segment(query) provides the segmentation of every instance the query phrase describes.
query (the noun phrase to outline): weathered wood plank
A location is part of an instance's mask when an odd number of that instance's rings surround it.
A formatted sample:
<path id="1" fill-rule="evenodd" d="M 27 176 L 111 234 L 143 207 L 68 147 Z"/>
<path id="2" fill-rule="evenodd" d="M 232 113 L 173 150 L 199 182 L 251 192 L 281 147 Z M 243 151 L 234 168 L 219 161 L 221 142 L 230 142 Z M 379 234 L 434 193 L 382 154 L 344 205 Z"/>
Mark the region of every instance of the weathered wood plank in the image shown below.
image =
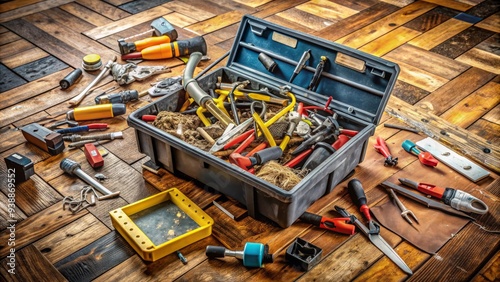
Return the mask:
<path id="1" fill-rule="evenodd" d="M 23 51 L 21 51 L 15 56 L 4 58 L 1 61 L 4 65 L 11 69 L 15 68 L 33 61 L 49 56 L 49 54 L 38 48 L 33 48 Z"/>
<path id="2" fill-rule="evenodd" d="M 487 71 L 496 74 L 500 74 L 500 56 L 477 48 L 473 48 L 462 55 L 456 58 L 456 60 Z"/>
<path id="3" fill-rule="evenodd" d="M 125 162 L 130 165 L 132 163 L 137 161 L 145 156 L 144 154 L 138 152 L 134 129 L 132 128 L 128 128 L 123 131 L 123 139 L 117 139 L 112 142 L 107 143 L 103 145 L 106 149 Z"/>
<path id="4" fill-rule="evenodd" d="M 428 95 L 429 95 L 429 92 L 424 90 L 420 88 L 399 80 L 398 79 L 391 95 L 397 97 L 402 100 L 408 103 L 413 105 Z"/>
<path id="5" fill-rule="evenodd" d="M 10 204 L 8 196 L 3 194 L 4 193 L 0 193 L 0 218 L 2 219 L 0 222 L 0 230 L 3 231 L 11 224 L 7 221 L 12 220 L 16 221 L 17 224 L 28 217 L 16 206 L 14 207 L 10 206 L 7 206 Z"/>
<path id="6" fill-rule="evenodd" d="M 4 12 L 0 14 L 0 23 L 3 23 L 29 15 L 35 13 L 41 12 L 41 11 L 49 9 L 63 5 L 75 0 L 54 0 L 52 1 L 41 1 L 41 2 L 26 6 L 16 9 Z"/>
<path id="7" fill-rule="evenodd" d="M 292 8 L 278 13 L 275 15 L 285 19 L 291 21 L 295 22 L 297 24 L 302 25 L 311 30 L 317 30 L 322 29 L 330 25 L 336 21 L 331 20 L 327 20 L 316 15 L 311 14 L 305 11 L 296 8 Z"/>
<path id="8" fill-rule="evenodd" d="M 476 282 L 481 281 L 496 281 L 494 280 L 500 277 L 500 252 L 497 252 L 493 258 L 489 261 L 487 265 L 484 266 L 474 278 L 472 281 Z"/>
<path id="9" fill-rule="evenodd" d="M 389 15 L 394 12 L 397 11 L 398 7 L 390 4 L 380 2 L 354 15 L 320 30 L 312 31 L 311 34 L 333 41 L 345 36 L 366 26 Z"/>
<path id="10" fill-rule="evenodd" d="M 403 62 L 395 58 L 389 59 L 398 64 L 400 68 L 400 72 L 398 78 L 404 82 L 411 84 L 424 90 L 430 92 L 434 91 L 446 84 L 449 80 L 440 76 L 434 74 L 427 71 Z"/>
<path id="11" fill-rule="evenodd" d="M 168 255 L 161 259 L 151 263 L 145 264 L 143 260 L 137 255 L 133 256 L 105 273 L 94 280 L 95 281 L 113 281 L 125 276 L 129 279 L 139 281 L 143 281 L 157 278 L 158 277 L 167 277 L 171 280 L 175 280 L 176 278 L 180 277 L 189 270 L 207 259 L 205 253 L 205 247 L 208 245 L 217 245 L 221 244 L 212 236 L 209 236 L 180 250 L 183 255 L 188 261 L 188 265 L 183 265 L 175 254 Z"/>
<path id="12" fill-rule="evenodd" d="M 55 204 L 50 207 L 45 209 L 44 210 L 29 217 L 16 225 L 16 235 L 15 248 L 20 249 L 49 234 L 77 219 L 89 213 L 85 210 L 73 215 L 69 212 L 62 209 L 62 205 Z M 7 232 L 3 232 L 0 236 L 0 256 L 5 257 L 9 252 L 10 248 L 7 244 L 10 234 Z"/>
<path id="13" fill-rule="evenodd" d="M 463 128 L 466 128 L 473 123 L 487 112 L 500 103 L 500 84 L 494 82 L 490 82 L 485 85 L 452 107 L 447 111 L 441 115 L 441 118 Z"/>
<path id="14" fill-rule="evenodd" d="M 92 214 L 88 214 L 60 229 L 56 232 L 52 233 L 32 244 L 44 255 L 47 260 L 53 264 L 68 256 L 91 243 L 110 232 L 110 230 L 95 217 Z"/>
<path id="15" fill-rule="evenodd" d="M 424 14 L 405 24 L 404 26 L 421 32 L 423 33 L 428 31 L 448 20 L 456 16 L 460 12 L 441 6 L 435 8 Z"/>
<path id="16" fill-rule="evenodd" d="M 198 22 L 192 25 L 185 27 L 188 31 L 194 32 L 199 35 L 207 34 L 231 25 L 235 23 L 239 22 L 244 14 L 238 11 L 231 11 L 214 17 L 207 20 Z"/>
<path id="17" fill-rule="evenodd" d="M 246 5 L 237 1 L 231 0 L 206 0 L 207 4 L 212 4 L 219 5 L 231 10 L 240 12 L 243 14 L 251 14 L 258 10 L 248 5 Z M 217 14 L 221 14 L 224 12 L 217 12 Z"/>
<path id="18" fill-rule="evenodd" d="M 500 55 L 500 33 L 497 33 L 480 43 L 476 46 L 475 47 L 484 51 L 486 51 L 492 53 L 496 55 Z"/>
<path id="19" fill-rule="evenodd" d="M 116 21 L 127 17 L 131 15 L 125 11 L 107 3 L 115 4 L 117 6 L 123 3 L 114 3 L 110 1 L 104 1 L 82 0 L 78 0 L 77 3 L 89 9 L 94 11 L 96 13 L 106 17 L 112 20 L 112 21 Z M 124 1 L 127 2 L 129 1 Z"/>
<path id="20" fill-rule="evenodd" d="M 234 2 L 237 2 L 254 8 L 257 7 L 261 6 L 267 3 L 271 2 L 271 0 L 253 0 L 249 1 L 243 0 L 234 0 Z"/>
<path id="21" fill-rule="evenodd" d="M 127 17 L 110 23 L 105 25 L 94 28 L 83 33 L 92 39 L 97 40 L 118 32 L 119 32 L 134 26 L 146 22 L 150 22 L 159 17 L 164 16 L 172 12 L 172 11 L 162 6 L 156 7 L 137 14 L 132 17 Z"/>
<path id="22" fill-rule="evenodd" d="M 485 119 L 479 119 L 466 129 L 468 130 L 468 131 L 481 137 L 485 139 L 489 143 L 497 144 L 500 143 L 500 137 L 498 133 L 500 132 L 500 124 L 489 121 Z"/>
<path id="23" fill-rule="evenodd" d="M 316 16 L 335 22 L 345 18 L 347 18 L 357 13 L 358 11 L 342 5 L 332 2 L 325 1 L 321 0 L 313 0 L 297 6 L 295 8 Z"/>
<path id="24" fill-rule="evenodd" d="M 164 0 L 137 0 L 133 1 L 127 2 L 121 5 L 119 5 L 119 8 L 131 14 L 137 14 L 141 12 L 147 11 L 147 10 L 158 6 L 164 3 L 166 1 Z"/>
<path id="25" fill-rule="evenodd" d="M 409 40 L 409 44 L 419 47 L 426 50 L 429 50 L 437 46 L 452 37 L 466 29 L 470 27 L 472 24 L 452 18 L 430 30 L 410 41 Z"/>
<path id="26" fill-rule="evenodd" d="M 260 18 L 265 18 L 267 17 L 286 10 L 291 8 L 297 5 L 307 2 L 307 0 L 291 0 L 287 1 L 272 1 L 265 4 L 261 6 L 257 7 L 258 12 L 255 12 L 253 15 Z"/>
<path id="27" fill-rule="evenodd" d="M 465 3 L 461 1 L 447 0 L 426 0 L 426 2 L 434 3 L 438 5 L 461 11 L 466 11 L 472 7 L 472 5 L 468 4 Z"/>
<path id="28" fill-rule="evenodd" d="M 73 47 L 67 43 L 56 38 L 23 19 L 19 19 L 4 23 L 5 26 L 13 30 L 25 39 L 36 44 L 41 49 L 47 52 L 47 53 L 55 55 L 59 59 L 72 67 L 77 68 L 81 66 L 81 59 L 85 54 L 78 49 Z"/>
<path id="29" fill-rule="evenodd" d="M 52 56 L 48 56 L 26 64 L 12 70 L 29 82 L 45 77 L 51 74 L 56 73 L 62 70 L 67 68 L 68 66 L 59 60 Z"/>
<path id="30" fill-rule="evenodd" d="M 41 0 L 20 0 L 16 1 L 10 1 L 0 4 L 0 12 L 4 12 L 12 10 L 26 6 L 39 2 L 43 1 Z"/>
<path id="31" fill-rule="evenodd" d="M 97 13 L 84 6 L 78 4 L 73 2 L 65 5 L 60 6 L 59 8 L 70 14 L 75 16 L 89 23 L 94 26 L 99 26 L 108 24 L 113 21 L 101 14 L 104 11 L 100 11 L 101 13 Z M 96 1 L 92 1 L 92 3 L 96 3 Z"/>
<path id="32" fill-rule="evenodd" d="M 455 58 L 459 56 L 470 49 L 474 47 L 494 34 L 493 32 L 483 29 L 472 26 L 447 40 L 433 48 L 429 51 L 451 58 Z"/>
<path id="33" fill-rule="evenodd" d="M 384 58 L 391 60 L 397 60 L 416 67 L 449 80 L 453 79 L 468 69 L 468 65 L 455 61 L 447 57 L 441 56 L 409 44 L 405 44 L 385 55 Z"/>
<path id="34" fill-rule="evenodd" d="M 442 143 L 449 148 L 458 152 L 498 173 L 500 170 L 500 148 L 494 144 L 488 144 L 486 140 L 472 134 L 463 129 L 459 128 L 435 115 L 423 110 L 410 105 L 402 101 L 395 97 L 391 97 L 386 107 L 386 111 L 390 114 L 417 128 L 423 132 L 428 136 Z M 485 153 L 482 149 L 489 148 L 490 153 Z"/>
<path id="35" fill-rule="evenodd" d="M 417 1 L 383 18 L 364 27 L 335 41 L 353 48 L 358 48 L 375 39 L 389 32 L 423 14 L 434 8 L 436 5 L 420 1 Z"/>
<path id="36" fill-rule="evenodd" d="M 500 33 L 500 14 L 496 13 L 498 14 L 494 14 L 483 20 L 475 25 L 477 27 L 488 30 L 498 33 Z"/>
<path id="37" fill-rule="evenodd" d="M 268 16 L 265 20 L 276 24 L 282 26 L 301 32 L 307 33 L 311 31 L 311 29 L 290 19 L 285 18 L 277 15 Z"/>
<path id="38" fill-rule="evenodd" d="M 494 75 L 490 73 L 477 68 L 471 68 L 447 83 L 443 86 L 420 101 L 417 106 L 425 108 L 432 111 L 436 115 L 441 115 L 442 113 L 461 100 L 484 85 L 494 77 Z M 453 96 L 448 94 L 453 93 Z"/>
<path id="39" fill-rule="evenodd" d="M 2 47 L 2 52 L 0 55 L 0 60 L 2 61 L 5 59 L 10 58 L 15 56 L 20 52 L 22 52 L 28 50 L 33 49 L 35 46 L 29 42 L 23 39 L 22 40 L 18 40 L 4 45 Z"/>
<path id="40" fill-rule="evenodd" d="M 2 267 L 0 267 L 0 273 L 9 281 L 35 281 L 46 282 L 67 281 L 50 262 L 46 260 L 42 254 L 32 245 L 15 252 L 15 274 L 8 273 L 9 267 L 7 264 L 9 261 L 8 257 L 2 260 Z"/>
<path id="41" fill-rule="evenodd" d="M 22 39 L 18 35 L 14 33 L 9 31 L 9 32 L 4 32 L 0 38 L 0 45 L 2 45 L 16 41 Z"/>
<path id="42" fill-rule="evenodd" d="M 408 41 L 412 39 L 421 34 L 422 33 L 417 31 L 401 26 L 397 28 L 361 47 L 359 50 L 369 53 L 373 55 L 381 57 L 391 51 L 400 49 L 399 46 L 404 45 Z"/>
<path id="43" fill-rule="evenodd" d="M 200 8 L 197 6 L 188 4 L 183 1 L 178 0 L 174 0 L 167 3 L 163 4 L 163 6 L 171 10 L 179 13 L 189 17 L 198 21 L 201 21 L 206 20 L 215 16 L 217 15 L 215 14 Z"/>
<path id="44" fill-rule="evenodd" d="M 106 235 L 101 237 L 91 244 L 61 260 L 54 265 L 69 281 L 90 281 L 110 269 L 126 260 L 136 253 L 121 236 L 116 232 L 111 232 Z"/>
<path id="45" fill-rule="evenodd" d="M 168 21 L 172 24 L 181 28 L 185 27 L 186 26 L 191 25 L 197 22 L 197 20 L 183 14 L 177 12 L 173 12 L 168 15 Z"/>
<path id="46" fill-rule="evenodd" d="M 0 64 L 0 72 L 3 74 L 0 78 L 0 92 L 5 92 L 11 89 L 18 87 L 27 83 L 25 80 L 15 73 L 2 64 Z"/>
<path id="47" fill-rule="evenodd" d="M 493 122 L 499 124 L 500 124 L 500 105 L 498 105 L 490 111 L 485 115 L 482 118 L 491 122 Z M 498 84 L 498 81 L 494 81 L 497 82 Z"/>

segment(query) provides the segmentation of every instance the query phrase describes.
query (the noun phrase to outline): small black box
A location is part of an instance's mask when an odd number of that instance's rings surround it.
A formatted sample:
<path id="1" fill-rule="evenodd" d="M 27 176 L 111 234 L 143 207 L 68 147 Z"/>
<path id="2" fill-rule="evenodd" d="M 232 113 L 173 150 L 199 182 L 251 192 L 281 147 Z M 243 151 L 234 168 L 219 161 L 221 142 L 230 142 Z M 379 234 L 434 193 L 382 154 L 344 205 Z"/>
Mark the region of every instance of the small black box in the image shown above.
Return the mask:
<path id="1" fill-rule="evenodd" d="M 7 168 L 7 175 L 13 174 L 15 179 L 15 183 L 18 184 L 23 182 L 29 179 L 34 173 L 34 165 L 32 161 L 28 158 L 18 153 L 15 153 L 5 158 L 4 158 Z"/>

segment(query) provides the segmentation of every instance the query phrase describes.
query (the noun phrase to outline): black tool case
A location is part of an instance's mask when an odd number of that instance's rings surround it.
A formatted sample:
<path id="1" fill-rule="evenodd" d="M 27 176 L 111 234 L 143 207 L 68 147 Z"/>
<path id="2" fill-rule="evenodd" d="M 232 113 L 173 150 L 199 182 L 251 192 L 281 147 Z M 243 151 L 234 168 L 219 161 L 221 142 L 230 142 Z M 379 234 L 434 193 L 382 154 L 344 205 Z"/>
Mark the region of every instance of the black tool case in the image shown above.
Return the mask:
<path id="1" fill-rule="evenodd" d="M 366 150 L 369 137 L 373 134 L 382 114 L 399 73 L 399 68 L 396 64 L 342 45 L 311 36 L 250 16 L 244 16 L 241 22 L 226 66 L 210 72 L 198 80 L 199 85 L 207 92 L 216 87 L 217 77 L 222 77 L 224 82 L 250 80 L 251 84 L 246 88 L 259 89 L 265 87 L 277 93 L 282 86 L 289 86 L 297 100 L 307 105 L 324 106 L 331 95 L 333 99 L 328 108 L 338 114 L 338 121 L 341 127 L 360 131 L 359 133 L 304 178 L 290 191 L 284 190 L 261 179 L 237 166 L 224 161 L 157 128 L 141 120 L 141 115 L 156 114 L 161 111 L 176 111 L 181 107 L 184 97 L 183 90 L 165 97 L 132 113 L 128 119 L 129 125 L 135 129 L 139 151 L 149 156 L 154 163 L 173 173 L 182 173 L 198 180 L 210 187 L 238 201 L 246 206 L 250 216 L 255 217 L 259 214 L 271 219 L 282 227 L 288 227 L 316 200 L 328 193 L 363 160 Z M 324 71 L 315 92 L 307 90 L 321 56 L 328 58 Z M 310 58 L 303 69 L 295 78 L 292 83 L 288 82 L 299 60 L 306 50 L 310 50 Z M 277 63 L 273 73 L 269 72 L 258 59 L 259 53 L 265 53 Z"/>

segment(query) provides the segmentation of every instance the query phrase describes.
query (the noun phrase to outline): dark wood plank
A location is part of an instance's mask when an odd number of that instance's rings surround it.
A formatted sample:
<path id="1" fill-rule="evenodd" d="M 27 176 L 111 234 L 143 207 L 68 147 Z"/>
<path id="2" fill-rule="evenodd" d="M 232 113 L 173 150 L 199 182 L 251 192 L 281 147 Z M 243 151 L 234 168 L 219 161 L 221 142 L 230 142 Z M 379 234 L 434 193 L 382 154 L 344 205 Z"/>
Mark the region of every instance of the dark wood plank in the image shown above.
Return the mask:
<path id="1" fill-rule="evenodd" d="M 55 204 L 50 207 L 45 209 L 40 212 L 33 215 L 19 223 L 16 224 L 16 235 L 15 248 L 20 249 L 49 234 L 87 214 L 88 212 L 85 210 L 73 215 L 69 212 L 62 209 L 62 204 Z M 0 236 L 0 255 L 4 258 L 9 252 L 10 248 L 7 244 L 10 234 L 7 232 L 3 232 Z"/>
<path id="2" fill-rule="evenodd" d="M 467 11 L 467 14 L 478 17 L 483 18 L 485 18 L 500 11 L 500 3 L 497 2 L 499 1 L 491 0 L 485 0 L 487 1 L 482 1 Z"/>
<path id="3" fill-rule="evenodd" d="M 131 14 L 136 14 L 145 11 L 149 9 L 160 5 L 167 1 L 163 0 L 138 0 L 136 1 L 131 1 L 118 6 L 121 9 Z"/>
<path id="4" fill-rule="evenodd" d="M 500 141 L 500 137 L 497 132 L 500 132 L 500 124 L 496 123 L 483 119 L 479 119 L 473 124 L 467 128 L 468 131 L 481 137 L 485 139 L 489 143 L 498 144 Z"/>
<path id="5" fill-rule="evenodd" d="M 481 42 L 492 36 L 494 33 L 490 31 L 480 28 L 473 26 L 465 30 L 452 37 L 434 48 L 430 49 L 430 51 L 453 59 L 461 55 L 467 51 Z"/>
<path id="6" fill-rule="evenodd" d="M 392 95 L 408 103 L 413 105 L 428 95 L 429 95 L 429 92 L 400 80 L 397 80 L 393 91 L 391 95 Z"/>
<path id="7" fill-rule="evenodd" d="M 26 80 L 30 82 L 49 75 L 60 71 L 66 69 L 68 66 L 56 58 L 51 56 L 48 56 L 24 65 L 15 68 L 12 70 Z"/>
<path id="8" fill-rule="evenodd" d="M 478 282 L 479 281 L 495 281 L 500 275 L 499 271 L 500 269 L 500 252 L 497 252 L 495 256 L 488 262 L 474 278 L 472 281 Z"/>
<path id="9" fill-rule="evenodd" d="M 448 20 L 456 16 L 459 12 L 455 10 L 440 6 L 435 8 L 424 14 L 405 24 L 404 26 L 421 32 L 426 32 L 430 30 Z"/>
<path id="10" fill-rule="evenodd" d="M 103 273 L 131 257 L 135 252 L 121 236 L 116 232 L 111 232 L 106 235 L 101 237 L 94 242 L 82 249 L 61 260 L 54 265 L 62 275 L 64 275 L 69 281 L 89 281 L 97 277 Z"/>
<path id="11" fill-rule="evenodd" d="M 15 265 L 14 274 L 9 272 L 10 268 L 7 264 L 9 261 L 8 257 L 2 260 L 2 267 L 0 267 L 0 274 L 6 278 L 6 281 L 37 281 L 44 282 L 67 281 L 50 262 L 46 260 L 42 254 L 32 245 L 26 247 L 15 253 Z"/>
<path id="12" fill-rule="evenodd" d="M 68 256 L 91 243 L 110 232 L 110 230 L 92 214 L 88 214 L 63 227 L 56 232 L 52 233 L 37 241 L 33 244 L 45 257 L 49 261 L 53 264 Z"/>
<path id="13" fill-rule="evenodd" d="M 2 73 L 2 77 L 0 79 L 0 92 L 5 92 L 12 89 L 16 88 L 27 83 L 24 79 L 15 73 L 2 64 L 0 64 L 0 72 Z"/>

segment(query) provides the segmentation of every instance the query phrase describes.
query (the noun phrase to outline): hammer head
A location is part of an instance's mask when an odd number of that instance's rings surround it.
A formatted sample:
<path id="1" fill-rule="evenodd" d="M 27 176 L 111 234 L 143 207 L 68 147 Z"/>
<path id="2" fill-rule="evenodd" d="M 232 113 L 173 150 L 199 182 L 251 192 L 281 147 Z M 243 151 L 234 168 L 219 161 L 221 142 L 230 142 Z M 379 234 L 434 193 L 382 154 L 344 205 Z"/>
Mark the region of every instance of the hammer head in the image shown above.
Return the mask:
<path id="1" fill-rule="evenodd" d="M 173 26 L 163 17 L 160 17 L 152 22 L 151 24 L 151 28 L 154 29 L 153 34 L 153 36 L 159 36 L 166 35 L 170 38 L 171 42 L 176 40 L 178 36 L 177 32 Z"/>

